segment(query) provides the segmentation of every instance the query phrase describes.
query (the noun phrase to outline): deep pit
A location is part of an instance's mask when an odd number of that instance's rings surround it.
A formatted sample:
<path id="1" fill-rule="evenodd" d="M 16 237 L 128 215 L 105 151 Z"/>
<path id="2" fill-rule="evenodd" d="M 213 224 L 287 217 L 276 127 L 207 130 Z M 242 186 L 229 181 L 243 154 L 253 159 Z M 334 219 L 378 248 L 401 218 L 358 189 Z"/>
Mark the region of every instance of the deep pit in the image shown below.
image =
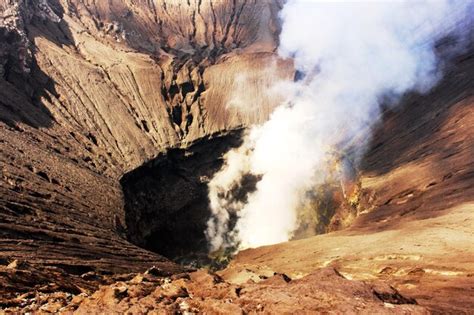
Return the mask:
<path id="1" fill-rule="evenodd" d="M 212 268 L 220 268 L 228 262 L 228 254 L 209 255 L 205 231 L 211 214 L 208 196 L 208 182 L 222 166 L 224 154 L 232 148 L 238 147 L 242 142 L 243 129 L 240 129 L 200 139 L 186 148 L 172 148 L 145 164 L 123 176 L 120 182 L 123 190 L 126 219 L 126 236 L 129 241 L 141 247 L 164 256 L 181 264 L 195 267 L 208 266 Z M 303 206 L 299 214 L 300 228 L 295 232 L 294 240 L 345 228 L 357 214 L 359 193 L 357 185 L 353 180 L 343 181 L 336 177 L 329 176 L 326 184 L 308 193 L 312 195 L 311 202 Z M 245 199 L 248 193 L 254 190 L 259 176 L 255 176 L 240 185 L 237 191 L 228 192 L 235 198 Z"/>
<path id="2" fill-rule="evenodd" d="M 124 175 L 121 180 L 125 203 L 126 223 L 126 234 L 129 241 L 143 248 L 155 252 L 180 263 L 187 265 L 202 265 L 208 263 L 206 238 L 204 233 L 210 214 L 207 185 L 213 174 L 219 170 L 223 162 L 223 156 L 228 150 L 241 144 L 242 129 L 203 138 L 185 149 L 177 148 L 171 149 L 138 168 Z"/>

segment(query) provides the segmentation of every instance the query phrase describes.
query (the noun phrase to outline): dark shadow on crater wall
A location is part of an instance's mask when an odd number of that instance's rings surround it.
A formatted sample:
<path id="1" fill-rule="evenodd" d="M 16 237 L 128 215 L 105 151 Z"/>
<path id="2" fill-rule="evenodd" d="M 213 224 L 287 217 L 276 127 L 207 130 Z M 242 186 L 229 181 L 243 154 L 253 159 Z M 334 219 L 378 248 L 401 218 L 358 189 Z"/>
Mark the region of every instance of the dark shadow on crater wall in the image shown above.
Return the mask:
<path id="1" fill-rule="evenodd" d="M 427 145 L 432 141 L 433 134 L 438 131 L 450 114 L 450 108 L 474 91 L 474 48 L 468 52 L 455 58 L 451 61 L 452 65 L 448 66 L 443 79 L 427 94 L 423 95 L 413 92 L 405 94 L 394 109 L 388 109 L 383 112 L 382 118 L 374 130 L 372 141 L 366 154 L 362 161 L 361 169 L 366 172 L 374 172 L 378 175 L 388 173 L 396 167 L 414 160 L 426 151 Z M 437 152 L 449 151 L 453 144 L 437 140 L 436 147 L 430 147 Z"/>
<path id="2" fill-rule="evenodd" d="M 425 95 L 417 92 L 407 92 L 393 104 L 388 104 L 382 107 L 383 112 L 380 120 L 373 129 L 371 142 L 361 164 L 361 170 L 368 172 L 372 172 L 378 175 L 385 174 L 405 163 L 412 161 L 421 155 L 432 140 L 433 136 L 450 116 L 450 108 L 461 100 L 472 94 L 474 90 L 474 22 L 466 23 L 466 29 L 459 30 L 438 40 L 434 45 L 433 49 L 437 59 L 437 67 L 443 76 Z M 450 144 L 436 140 L 437 152 L 449 149 Z"/>
<path id="3" fill-rule="evenodd" d="M 357 228 L 371 231 L 393 229 L 403 224 L 405 218 L 426 219 L 441 215 L 456 206 L 474 200 L 474 166 L 472 158 L 473 137 L 465 134 L 465 123 L 472 120 L 472 116 L 462 117 L 466 111 L 466 107 L 472 107 L 472 101 L 466 100 L 474 95 L 474 50 L 472 46 L 469 50 L 451 59 L 446 69 L 443 79 L 427 94 L 409 93 L 403 96 L 399 105 L 392 110 L 388 109 L 383 113 L 382 119 L 374 130 L 371 144 L 362 161 L 360 169 L 364 175 L 377 176 L 388 174 L 396 169 L 410 164 L 419 165 L 426 163 L 431 174 L 427 176 L 422 174 L 412 174 L 416 181 L 409 190 L 399 192 L 398 188 L 387 185 L 384 189 L 395 193 L 387 200 L 379 200 L 375 210 L 360 218 L 357 223 Z"/>
<path id="4" fill-rule="evenodd" d="M 50 102 L 52 97 L 59 97 L 55 87 L 55 82 L 39 68 L 35 57 L 36 49 L 34 42 L 35 37 L 43 37 L 60 46 L 72 44 L 72 37 L 66 24 L 63 20 L 56 22 L 22 12 L 22 16 L 25 28 L 21 30 L 0 27 L 0 64 L 1 68 L 0 77 L 0 120 L 11 127 L 15 127 L 16 123 L 23 123 L 35 128 L 44 127 L 50 127 L 53 123 L 54 119 L 50 111 L 43 101 Z M 57 0 L 49 0 L 48 2 L 56 15 L 61 18 L 65 12 Z M 36 11 L 35 5 L 28 2 L 21 8 Z"/>
<path id="5" fill-rule="evenodd" d="M 126 220 L 126 232 L 128 240 L 141 247 L 158 253 L 172 259 L 177 259 L 191 255 L 207 253 L 207 244 L 204 232 L 210 215 L 207 184 L 215 172 L 219 170 L 223 162 L 222 157 L 230 148 L 240 146 L 242 130 L 236 130 L 226 134 L 202 139 L 196 142 L 187 149 L 171 149 L 144 165 L 124 175 L 120 182 L 124 193 Z"/>

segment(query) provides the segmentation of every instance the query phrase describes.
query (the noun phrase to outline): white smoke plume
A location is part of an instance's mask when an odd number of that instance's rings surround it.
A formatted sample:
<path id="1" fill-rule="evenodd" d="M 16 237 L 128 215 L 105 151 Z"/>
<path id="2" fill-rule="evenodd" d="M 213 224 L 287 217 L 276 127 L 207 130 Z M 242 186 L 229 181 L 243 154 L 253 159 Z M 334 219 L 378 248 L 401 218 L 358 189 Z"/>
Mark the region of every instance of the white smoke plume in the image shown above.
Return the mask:
<path id="1" fill-rule="evenodd" d="M 355 137 L 366 140 L 359 144 L 358 155 L 364 153 L 364 146 L 370 139 L 370 130 L 380 115 L 380 98 L 389 94 L 392 100 L 409 90 L 427 92 L 440 77 L 439 64 L 433 50 L 434 42 L 463 24 L 473 3 L 469 1 L 440 1 L 370 1 L 366 2 L 318 1 L 288 1 L 281 12 L 282 30 L 280 37 L 279 55 L 284 58 L 293 58 L 298 72 L 303 73 L 304 78 L 295 82 L 282 82 L 274 89 L 285 93 L 285 100 L 272 114 L 267 122 L 250 130 L 241 147 L 227 153 L 224 166 L 209 183 L 209 196 L 212 216 L 208 223 L 207 235 L 211 251 L 232 246 L 242 249 L 281 242 L 289 240 L 298 226 L 297 208 L 305 198 L 305 193 L 322 183 L 330 150 Z M 246 198 L 235 198 L 232 191 L 241 184 L 243 178 L 247 173 L 260 176 L 255 190 L 249 193 Z"/>

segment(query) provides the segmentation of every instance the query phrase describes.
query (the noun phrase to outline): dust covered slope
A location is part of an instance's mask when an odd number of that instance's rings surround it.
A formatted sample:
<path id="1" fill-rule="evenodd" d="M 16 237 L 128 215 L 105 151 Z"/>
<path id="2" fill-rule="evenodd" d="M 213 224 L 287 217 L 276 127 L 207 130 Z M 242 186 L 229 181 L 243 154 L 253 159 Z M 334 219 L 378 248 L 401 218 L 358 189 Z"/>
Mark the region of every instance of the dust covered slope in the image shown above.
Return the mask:
<path id="1" fill-rule="evenodd" d="M 297 241 L 243 251 L 222 274 L 225 279 L 232 282 L 240 282 L 277 272 L 285 273 L 292 277 L 301 277 L 321 267 L 334 267 L 349 279 L 366 280 L 385 280 L 406 295 L 416 299 L 419 304 L 437 312 L 470 313 L 474 307 L 473 289 L 474 285 L 474 137 L 472 129 L 474 125 L 474 56 L 472 50 L 452 60 L 443 80 L 426 95 L 409 94 L 404 97 L 399 108 L 385 111 L 382 121 L 376 129 L 370 150 L 366 154 L 359 172 L 360 190 L 355 210 L 359 215 L 348 229 Z"/>
<path id="2" fill-rule="evenodd" d="M 184 146 L 201 137 L 260 121 L 266 118 L 275 102 L 252 82 L 270 83 L 281 76 L 292 76 L 292 64 L 275 59 L 276 15 L 280 5 L 278 1 L 66 1 L 57 0 L 27 1 L 0 0 L 0 7 L 0 196 L 0 257 L 4 263 L 15 259 L 26 260 L 34 266 L 57 266 L 79 275 L 92 270 L 114 272 L 141 270 L 154 264 L 174 273 L 179 268 L 162 257 L 133 246 L 124 240 L 125 222 L 119 177 L 155 157 L 169 147 Z M 239 115 L 228 104 L 237 83 L 244 88 L 249 96 L 260 101 L 262 106 Z M 268 64 L 278 64 L 277 71 L 270 77 L 265 71 Z M 246 79 L 236 81 L 237 75 Z"/>

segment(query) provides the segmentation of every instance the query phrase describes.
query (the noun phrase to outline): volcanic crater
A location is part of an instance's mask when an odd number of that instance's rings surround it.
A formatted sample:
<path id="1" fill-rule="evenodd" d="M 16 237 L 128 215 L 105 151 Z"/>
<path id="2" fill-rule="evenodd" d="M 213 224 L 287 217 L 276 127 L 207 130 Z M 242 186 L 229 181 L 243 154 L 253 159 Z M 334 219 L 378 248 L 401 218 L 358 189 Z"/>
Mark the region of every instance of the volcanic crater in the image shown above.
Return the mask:
<path id="1" fill-rule="evenodd" d="M 285 1 L 118 1 L 92 1 L 70 0 L 16 1 L 0 0 L 0 311 L 143 313 L 158 309 L 166 313 L 193 312 L 228 313 L 326 311 L 387 313 L 398 312 L 468 313 L 474 309 L 474 230 L 474 166 L 473 105 L 474 61 L 473 44 L 457 55 L 448 54 L 450 42 L 440 43 L 439 54 L 445 53 L 444 77 L 428 94 L 406 93 L 397 107 L 387 106 L 374 129 L 372 140 L 357 168 L 351 164 L 346 180 L 330 180 L 315 197 L 322 211 L 317 224 L 298 231 L 295 241 L 241 251 L 225 269 L 216 272 L 195 268 L 211 264 L 205 232 L 210 215 L 207 183 L 222 166 L 225 152 L 240 145 L 246 129 L 267 120 L 281 100 L 263 90 L 279 81 L 301 79 L 291 60 L 278 58 L 279 13 Z M 229 106 L 235 90 L 244 91 L 243 102 L 259 99 L 260 107 L 241 111 Z M 253 178 L 243 190 L 253 191 L 257 179 Z"/>

